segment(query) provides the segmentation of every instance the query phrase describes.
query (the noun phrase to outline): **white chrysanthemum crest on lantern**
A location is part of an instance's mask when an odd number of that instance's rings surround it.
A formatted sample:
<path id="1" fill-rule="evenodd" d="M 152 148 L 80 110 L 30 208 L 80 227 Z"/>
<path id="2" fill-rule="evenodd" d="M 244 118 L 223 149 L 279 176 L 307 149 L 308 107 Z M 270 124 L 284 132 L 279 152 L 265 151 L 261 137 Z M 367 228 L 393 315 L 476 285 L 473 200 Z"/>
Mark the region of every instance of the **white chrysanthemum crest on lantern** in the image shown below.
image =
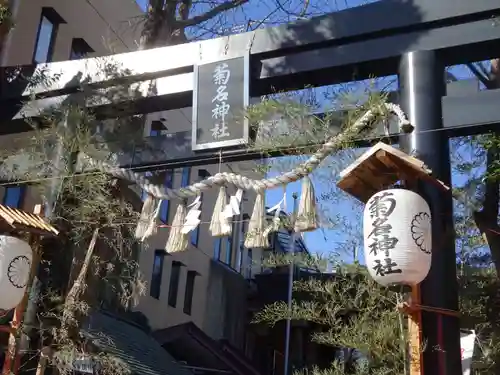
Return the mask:
<path id="1" fill-rule="evenodd" d="M 430 209 L 426 201 L 419 195 L 414 192 L 403 189 L 391 189 L 378 192 L 367 201 L 364 212 L 363 224 L 365 261 L 369 272 L 373 279 L 382 285 L 401 284 L 406 284 L 410 285 L 417 284 L 424 280 L 430 270 L 432 245 L 431 216 Z"/>
<path id="2" fill-rule="evenodd" d="M 30 273 L 32 258 L 32 249 L 28 243 L 18 238 L 9 236 L 2 235 L 0 238 L 0 310 L 9 310 L 15 308 L 21 301 L 24 295 L 27 285 Z"/>

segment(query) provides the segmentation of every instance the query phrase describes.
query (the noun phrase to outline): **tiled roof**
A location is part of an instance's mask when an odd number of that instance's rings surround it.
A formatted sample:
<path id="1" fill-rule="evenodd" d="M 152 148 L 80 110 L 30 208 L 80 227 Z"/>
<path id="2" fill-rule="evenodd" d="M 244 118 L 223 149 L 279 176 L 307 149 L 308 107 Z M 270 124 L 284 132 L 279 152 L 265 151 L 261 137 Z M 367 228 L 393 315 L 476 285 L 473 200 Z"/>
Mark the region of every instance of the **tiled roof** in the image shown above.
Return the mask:
<path id="1" fill-rule="evenodd" d="M 138 327 L 109 314 L 100 312 L 94 312 L 90 316 L 83 330 L 85 336 L 91 339 L 94 345 L 103 351 L 113 355 L 128 365 L 133 375 L 192 375 L 192 373 L 175 362 L 175 359 L 150 335 Z"/>

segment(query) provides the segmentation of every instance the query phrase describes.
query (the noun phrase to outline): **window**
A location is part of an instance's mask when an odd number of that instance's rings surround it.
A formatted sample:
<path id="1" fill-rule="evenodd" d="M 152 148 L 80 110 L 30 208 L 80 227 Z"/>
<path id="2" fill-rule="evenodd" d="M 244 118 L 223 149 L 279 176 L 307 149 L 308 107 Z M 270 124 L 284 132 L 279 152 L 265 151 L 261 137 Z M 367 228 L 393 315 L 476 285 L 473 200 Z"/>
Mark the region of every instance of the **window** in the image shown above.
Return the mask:
<path id="1" fill-rule="evenodd" d="M 251 278 L 252 274 L 253 259 L 253 254 L 252 249 L 248 249 L 247 252 L 247 278 Z"/>
<path id="2" fill-rule="evenodd" d="M 160 118 L 159 120 L 155 120 L 151 121 L 150 130 L 150 136 L 153 137 L 161 136 L 162 134 L 168 130 L 167 126 L 165 125 L 166 119 L 164 118 Z"/>
<path id="3" fill-rule="evenodd" d="M 237 252 L 235 265 L 236 265 L 235 267 L 238 272 L 241 272 L 242 253 L 243 253 L 244 248 L 242 243 L 241 243 Z"/>
<path id="4" fill-rule="evenodd" d="M 33 61 L 35 63 L 43 63 L 52 61 L 55 42 L 59 24 L 66 22 L 57 14 L 57 12 L 52 8 L 43 7 L 35 46 Z"/>
<path id="5" fill-rule="evenodd" d="M 182 174 L 181 187 L 185 187 L 189 185 L 190 181 L 190 176 L 191 168 L 189 167 L 184 167 L 182 171 Z"/>
<path id="6" fill-rule="evenodd" d="M 184 305 L 183 312 L 188 315 L 190 315 L 191 314 L 192 306 L 194 291 L 195 279 L 198 273 L 195 271 L 191 270 L 187 272 L 187 274 L 186 287 L 184 301 Z"/>
<path id="7" fill-rule="evenodd" d="M 164 200 L 161 202 L 159 216 L 161 221 L 165 223 L 169 222 L 168 221 L 169 211 L 169 200 Z M 166 187 L 171 189 L 173 185 L 173 171 L 169 169 L 166 173 L 164 182 Z"/>
<path id="8" fill-rule="evenodd" d="M 164 250 L 156 250 L 154 254 L 153 267 L 151 279 L 150 292 L 150 296 L 154 298 L 159 299 L 161 289 L 161 285 L 163 269 L 164 262 L 165 252 Z"/>
<path id="9" fill-rule="evenodd" d="M 179 278 L 180 280 L 181 263 L 177 261 L 173 261 L 172 263 L 172 267 L 170 277 L 169 289 L 168 300 L 168 305 L 172 307 L 176 307 L 177 298 L 178 294 Z"/>
<path id="10" fill-rule="evenodd" d="M 192 245 L 196 247 L 198 246 L 199 236 L 199 229 L 200 225 L 198 225 L 195 229 L 190 232 L 190 241 Z M 203 201 L 203 193 L 200 193 L 201 204 L 200 207 L 200 211 L 202 211 Z"/>
<path id="11" fill-rule="evenodd" d="M 226 249 L 226 264 L 230 266 L 232 265 L 231 260 L 232 262 L 232 252 L 233 248 L 232 243 L 232 238 L 230 235 L 228 238 L 227 236 Z"/>
<path id="12" fill-rule="evenodd" d="M 211 176 L 211 175 L 207 170 L 203 169 L 199 169 L 198 172 L 198 180 L 202 180 L 207 178 Z"/>
<path id="13" fill-rule="evenodd" d="M 70 60 L 76 60 L 81 59 L 87 57 L 87 55 L 92 53 L 95 52 L 85 41 L 84 39 L 80 38 L 74 38 L 72 41 L 70 56 Z"/>
<path id="14" fill-rule="evenodd" d="M 238 272 L 242 272 L 243 262 L 244 246 L 246 227 L 246 225 L 250 217 L 247 213 L 242 215 L 241 230 L 241 237 L 237 254 L 236 264 L 236 268 Z"/>
<path id="15" fill-rule="evenodd" d="M 220 260 L 221 246 L 221 238 L 216 238 L 214 241 L 214 259 L 216 260 Z"/>
<path id="16" fill-rule="evenodd" d="M 3 202 L 4 205 L 14 208 L 21 208 L 24 198 L 26 186 L 20 185 L 16 186 L 8 186 L 5 190 L 5 192 Z"/>

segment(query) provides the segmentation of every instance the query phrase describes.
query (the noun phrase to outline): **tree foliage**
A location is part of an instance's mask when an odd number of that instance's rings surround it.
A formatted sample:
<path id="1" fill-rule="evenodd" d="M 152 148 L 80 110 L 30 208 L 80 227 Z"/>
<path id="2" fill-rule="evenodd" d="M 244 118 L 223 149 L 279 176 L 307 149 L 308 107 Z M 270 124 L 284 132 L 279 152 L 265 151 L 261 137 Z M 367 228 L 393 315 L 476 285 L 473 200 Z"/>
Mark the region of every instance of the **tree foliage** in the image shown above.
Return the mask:
<path id="1" fill-rule="evenodd" d="M 496 135 L 487 134 L 478 136 L 452 139 L 452 166 L 454 178 L 455 220 L 457 251 L 457 282 L 459 286 L 462 328 L 474 329 L 478 336 L 474 360 L 475 373 L 495 374 L 499 363 L 500 345 L 498 330 L 498 313 L 499 301 L 497 264 L 491 242 L 491 236 L 496 236 L 498 201 L 498 180 L 500 171 L 498 159 L 494 154 L 500 145 Z M 397 366 L 402 366 L 405 358 L 405 352 L 385 350 L 387 358 L 399 358 L 396 362 L 389 363 L 377 357 L 376 348 L 382 345 L 377 341 L 382 331 L 397 329 L 405 338 L 408 333 L 397 324 L 398 314 L 393 314 L 398 294 L 393 294 L 391 311 L 382 309 L 381 316 L 390 317 L 390 323 L 373 314 L 377 322 L 363 332 L 364 312 L 368 318 L 372 316 L 372 307 L 364 306 L 361 314 L 349 321 L 346 330 L 319 342 L 317 334 L 310 339 L 328 346 L 358 348 L 366 353 L 372 361 L 373 371 L 387 374 Z M 277 158 L 266 165 L 266 171 L 277 173 L 287 170 L 296 161 L 307 157 L 308 148 L 303 147 L 304 143 L 319 143 L 327 136 L 329 127 L 323 123 L 311 125 L 303 121 L 305 112 L 310 112 L 313 106 L 300 104 L 291 105 L 286 101 L 280 101 L 281 106 L 292 108 L 281 108 L 275 112 L 288 114 L 289 128 L 277 137 L 263 137 L 268 148 L 274 155 L 281 145 L 290 144 L 292 149 L 296 146 L 297 156 Z M 354 220 L 352 211 L 338 211 L 338 203 L 350 199 L 340 192 L 335 190 L 323 200 L 318 196 L 322 229 L 331 228 L 342 233 L 343 242 L 337 248 L 333 237 L 326 241 L 332 252 L 345 254 L 345 250 L 357 253 L 362 246 L 359 213 Z M 322 296 L 315 294 L 313 299 L 302 300 L 303 295 L 296 294 L 291 314 L 286 304 L 281 302 L 267 307 L 256 316 L 256 321 L 274 325 L 278 321 L 290 318 L 317 322 L 318 314 L 337 315 L 338 311 L 325 304 Z M 336 179 L 336 175 L 355 158 L 338 152 L 330 159 L 313 176 L 316 186 L 331 185 Z M 380 298 L 385 299 L 388 292 L 375 285 L 366 284 L 366 279 L 356 279 L 360 290 L 370 289 L 372 293 L 366 302 Z M 316 290 L 341 288 L 346 282 L 341 277 L 333 280 L 314 280 Z M 495 220 L 481 230 L 477 227 L 478 213 L 490 211 Z M 365 272 L 361 266 L 356 269 L 341 263 L 336 270 L 340 274 L 346 273 L 348 269 L 356 274 Z M 294 261 L 307 267 L 313 265 L 325 269 L 324 262 L 316 260 L 305 261 L 301 258 Z M 268 261 L 270 267 L 291 263 L 288 256 Z M 338 369 L 334 363 L 330 369 L 313 369 L 317 373 L 344 373 L 344 368 Z M 324 320 L 319 331 L 331 328 L 341 331 L 338 323 Z M 349 302 L 343 301 L 344 297 L 331 297 L 338 306 L 343 306 Z M 297 282 L 294 287 L 298 291 L 303 291 L 304 282 Z M 362 207 L 353 203 L 356 213 Z M 386 332 L 388 338 L 395 336 Z M 487 237 L 483 230 L 490 232 Z"/>
<path id="2" fill-rule="evenodd" d="M 402 297 L 400 293 L 381 286 L 374 282 L 368 274 L 365 267 L 358 263 L 350 264 L 338 262 L 333 268 L 333 272 L 320 277 L 316 276 L 294 282 L 294 298 L 291 311 L 285 302 L 278 302 L 267 306 L 255 315 L 254 322 L 275 325 L 278 321 L 287 319 L 307 321 L 315 328 L 309 337 L 312 342 L 340 349 L 347 348 L 356 348 L 369 360 L 371 374 L 385 374 L 404 373 L 407 335 L 403 329 L 404 319 L 396 307 Z M 345 364 L 335 358 L 331 358 L 331 366 L 327 368 L 314 367 L 308 370 L 310 374 L 345 374 Z M 354 373 L 367 373 L 366 362 L 351 363 Z"/>

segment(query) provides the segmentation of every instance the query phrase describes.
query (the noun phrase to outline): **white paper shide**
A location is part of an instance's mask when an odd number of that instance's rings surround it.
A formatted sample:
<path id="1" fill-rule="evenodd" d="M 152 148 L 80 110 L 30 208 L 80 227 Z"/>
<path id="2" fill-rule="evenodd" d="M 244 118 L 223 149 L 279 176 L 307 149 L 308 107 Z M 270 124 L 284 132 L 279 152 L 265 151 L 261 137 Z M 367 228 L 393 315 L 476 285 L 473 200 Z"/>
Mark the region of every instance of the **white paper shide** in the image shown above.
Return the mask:
<path id="1" fill-rule="evenodd" d="M 431 213 L 427 202 L 419 195 L 414 192 L 403 189 L 391 189 L 378 192 L 369 199 L 365 207 L 363 220 L 364 242 L 364 250 L 366 265 L 372 278 L 382 285 L 399 284 L 416 284 L 421 282 L 427 275 L 430 269 L 432 244 L 431 221 Z"/>
<path id="2" fill-rule="evenodd" d="M 472 330 L 467 332 L 460 332 L 461 351 L 462 369 L 463 375 L 470 375 L 472 367 L 472 362 L 474 351 L 475 344 L 476 340 L 476 332 Z"/>
<path id="3" fill-rule="evenodd" d="M 32 259 L 32 249 L 28 243 L 18 238 L 9 236 L 1 235 L 0 240 L 0 310 L 9 310 L 15 308 L 20 302 L 24 295 L 29 277 Z"/>

